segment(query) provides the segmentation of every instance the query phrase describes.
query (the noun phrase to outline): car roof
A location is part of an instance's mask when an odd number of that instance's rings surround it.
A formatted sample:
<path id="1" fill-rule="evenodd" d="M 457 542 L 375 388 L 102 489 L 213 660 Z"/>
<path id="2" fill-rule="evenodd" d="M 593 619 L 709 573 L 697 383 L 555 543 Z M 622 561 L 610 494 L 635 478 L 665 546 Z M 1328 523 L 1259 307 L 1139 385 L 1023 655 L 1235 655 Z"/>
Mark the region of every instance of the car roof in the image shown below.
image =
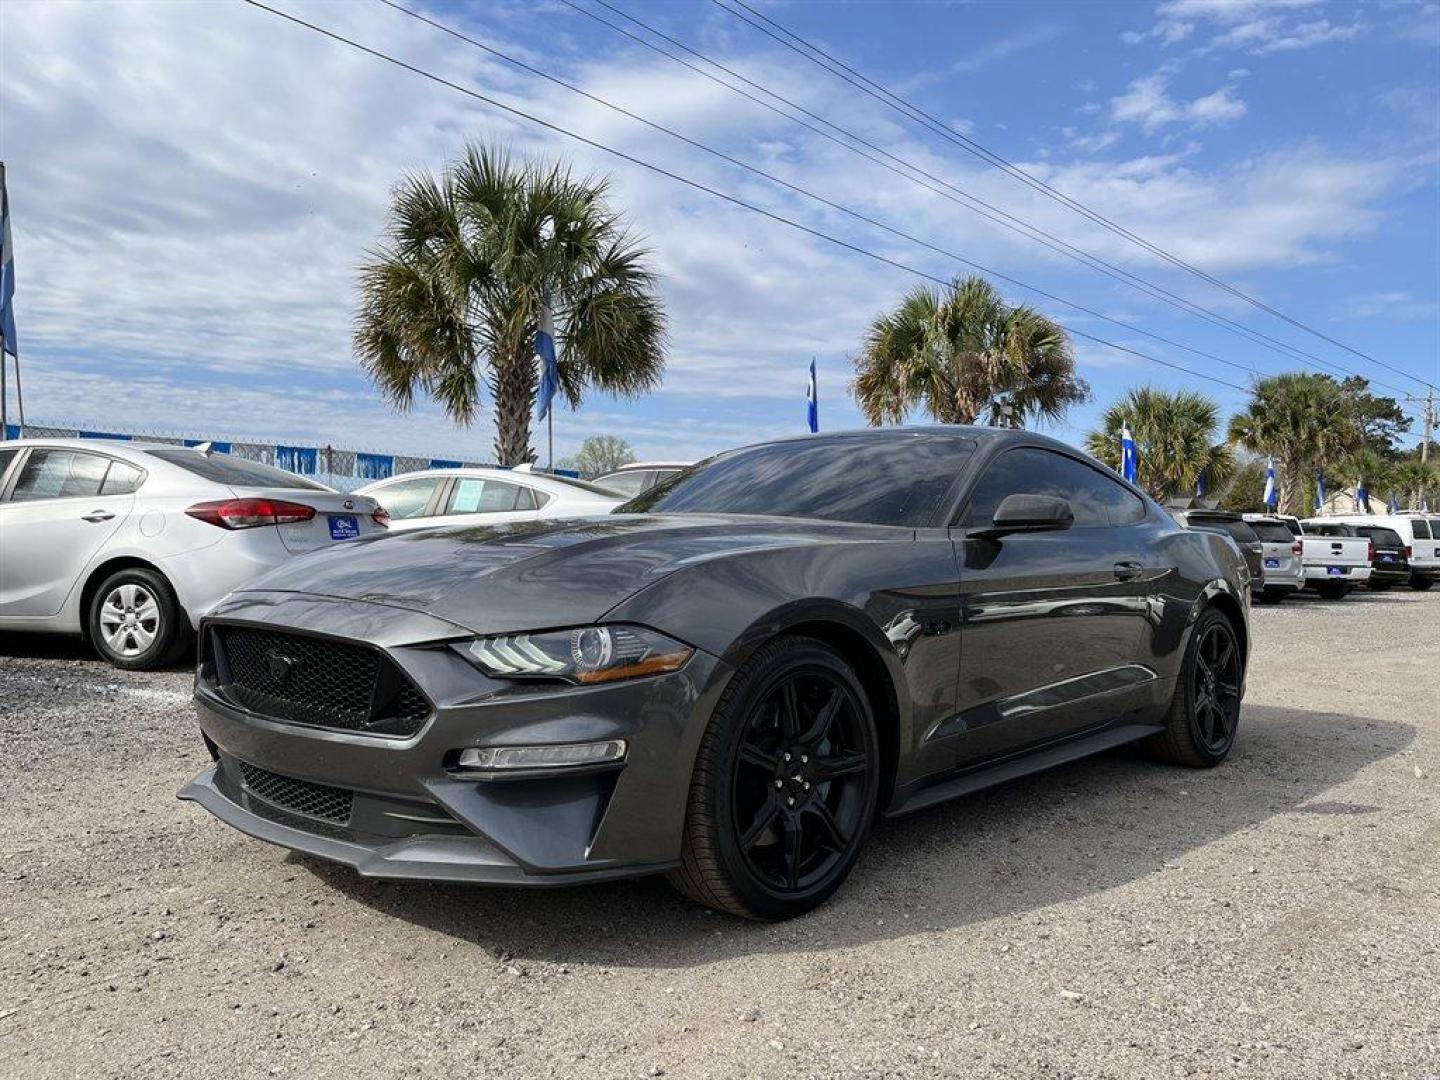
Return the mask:
<path id="1" fill-rule="evenodd" d="M 541 471 L 521 471 L 496 467 L 463 466 L 463 467 L 418 470 L 399 474 L 369 483 L 357 489 L 357 493 L 364 493 L 372 489 L 399 481 L 426 478 L 463 478 L 492 479 L 514 483 L 528 484 L 551 494 L 570 494 L 583 499 L 619 501 L 618 496 L 612 497 L 589 491 L 566 478 L 557 478 Z"/>
<path id="2" fill-rule="evenodd" d="M 172 449 L 194 449 L 177 444 L 128 439 L 85 438 L 68 437 L 27 437 L 0 442 L 0 446 L 36 446 L 103 451 L 113 451 L 119 449 L 145 450 L 161 448 Z"/>

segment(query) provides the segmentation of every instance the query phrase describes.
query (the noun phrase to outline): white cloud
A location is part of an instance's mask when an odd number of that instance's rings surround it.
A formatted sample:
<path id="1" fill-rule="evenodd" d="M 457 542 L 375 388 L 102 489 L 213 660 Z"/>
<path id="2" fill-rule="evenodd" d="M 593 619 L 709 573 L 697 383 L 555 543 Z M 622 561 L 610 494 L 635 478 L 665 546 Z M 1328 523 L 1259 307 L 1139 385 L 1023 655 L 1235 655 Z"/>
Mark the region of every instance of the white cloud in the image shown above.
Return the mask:
<path id="1" fill-rule="evenodd" d="M 1246 112 L 1245 103 L 1237 96 L 1233 87 L 1224 87 L 1188 102 L 1178 102 L 1169 96 L 1167 76 L 1163 72 L 1133 80 L 1125 93 L 1111 99 L 1111 119 L 1118 123 L 1135 123 L 1148 133 L 1153 133 L 1169 125 L 1182 123 L 1197 128 L 1221 125 L 1240 119 Z"/>
<path id="2" fill-rule="evenodd" d="M 1168 0 L 1155 7 L 1156 20 L 1147 31 L 1126 31 L 1120 36 L 1124 42 L 1131 45 L 1153 40 L 1168 46 L 1191 37 L 1202 24 L 1214 33 L 1202 50 L 1235 49 L 1258 55 L 1309 48 L 1330 42 L 1351 40 L 1363 31 L 1360 20 L 1344 25 L 1332 24 L 1327 18 L 1307 19 L 1320 0 Z"/>
<path id="3" fill-rule="evenodd" d="M 973 51 L 956 59 L 951 65 L 951 70 L 958 73 L 969 73 L 1010 57 L 1052 42 L 1062 35 L 1064 29 L 1057 23 L 1040 23 L 1019 29 L 1013 33 L 986 43 Z"/>
<path id="4" fill-rule="evenodd" d="M 1397 290 L 1364 294 L 1352 297 L 1345 309 L 1346 317 L 1354 319 L 1379 319 L 1409 321 L 1431 320 L 1440 315 L 1440 302 L 1433 298 L 1419 297 L 1408 291 Z"/>

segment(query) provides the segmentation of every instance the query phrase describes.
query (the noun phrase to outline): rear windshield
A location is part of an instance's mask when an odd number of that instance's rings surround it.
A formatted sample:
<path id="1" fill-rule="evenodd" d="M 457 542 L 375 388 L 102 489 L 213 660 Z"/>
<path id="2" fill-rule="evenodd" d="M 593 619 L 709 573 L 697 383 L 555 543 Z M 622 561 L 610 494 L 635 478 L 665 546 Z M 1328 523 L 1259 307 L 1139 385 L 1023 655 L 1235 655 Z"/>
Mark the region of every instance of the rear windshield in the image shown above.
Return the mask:
<path id="1" fill-rule="evenodd" d="M 1360 536 L 1369 538 L 1376 546 L 1387 547 L 1404 547 L 1403 542 L 1399 534 L 1388 528 L 1376 526 L 1357 526 L 1356 531 Z"/>
<path id="2" fill-rule="evenodd" d="M 1431 539 L 1432 536 L 1427 519 L 1415 518 L 1411 520 L 1414 537 L 1420 539 Z"/>
<path id="3" fill-rule="evenodd" d="M 819 437 L 768 444 L 726 453 L 668 478 L 619 508 L 623 513 L 725 513 L 823 519 L 864 524 L 916 527 L 930 525 L 947 507 L 949 493 L 965 467 L 973 449 L 971 441 L 948 435 L 892 433 L 875 437 Z"/>
<path id="4" fill-rule="evenodd" d="M 543 475 L 549 480 L 583 491 L 596 496 L 612 499 L 616 497 L 616 493 L 596 484 L 565 476 L 551 473 L 545 473 L 537 471 L 534 475 Z"/>
<path id="5" fill-rule="evenodd" d="M 222 454 L 207 456 L 188 447 L 146 449 L 145 453 L 210 481 L 233 487 L 267 487 L 327 491 L 332 490 L 322 484 L 265 464 Z"/>
<path id="6" fill-rule="evenodd" d="M 1266 543 L 1283 543 L 1288 545 L 1293 542 L 1294 536 L 1286 525 L 1278 522 L 1250 522 L 1250 526 L 1260 540 Z"/>

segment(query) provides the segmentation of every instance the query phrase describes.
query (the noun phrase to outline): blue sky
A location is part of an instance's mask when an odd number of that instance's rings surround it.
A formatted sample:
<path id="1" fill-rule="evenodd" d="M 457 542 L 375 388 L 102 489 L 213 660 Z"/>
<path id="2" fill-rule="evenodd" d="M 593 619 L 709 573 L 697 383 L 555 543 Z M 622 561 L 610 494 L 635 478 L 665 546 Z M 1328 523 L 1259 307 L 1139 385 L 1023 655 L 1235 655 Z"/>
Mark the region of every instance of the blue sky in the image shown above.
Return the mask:
<path id="1" fill-rule="evenodd" d="M 469 138 L 505 141 L 518 153 L 570 157 L 580 170 L 611 173 L 615 202 L 653 247 L 673 330 L 663 390 L 636 402 L 597 397 L 556 420 L 558 456 L 595 431 L 624 435 L 643 457 L 689 457 L 803 427 L 806 368 L 818 357 L 824 428 L 861 424 L 845 388 L 863 328 L 916 279 L 544 132 L 242 4 L 39 4 L 16 0 L 0 7 L 0 152 L 9 168 L 28 412 L 35 419 L 487 458 L 489 423 L 458 431 L 429 406 L 395 415 L 358 374 L 348 344 L 355 266 L 380 234 L 389 186 L 407 169 L 439 169 Z M 1435 383 L 1440 374 L 1440 4 L 1169 0 L 1159 3 L 764 3 L 761 10 L 1007 159 L 1129 229 L 1340 341 Z M 1264 374 L 1298 364 L 1077 265 L 732 94 L 560 4 L 425 4 L 424 12 L 632 110 L 904 231 L 1095 310 Z M 1163 263 L 824 73 L 708 2 L 615 0 L 617 6 L 953 185 L 1198 304 L 1337 364 L 1414 394 L 1420 385 L 1282 323 Z M 813 204 L 512 68 L 378 3 L 312 4 L 275 0 L 275 5 L 660 165 L 942 278 L 966 271 L 955 263 Z M 1109 401 L 1131 385 L 1200 386 L 1233 411 L 1244 395 L 1078 339 L 1079 366 L 1095 392 L 1055 433 L 1077 441 Z M 1071 327 L 1244 385 L 1246 375 L 1003 284 L 1007 297 L 1033 301 Z"/>

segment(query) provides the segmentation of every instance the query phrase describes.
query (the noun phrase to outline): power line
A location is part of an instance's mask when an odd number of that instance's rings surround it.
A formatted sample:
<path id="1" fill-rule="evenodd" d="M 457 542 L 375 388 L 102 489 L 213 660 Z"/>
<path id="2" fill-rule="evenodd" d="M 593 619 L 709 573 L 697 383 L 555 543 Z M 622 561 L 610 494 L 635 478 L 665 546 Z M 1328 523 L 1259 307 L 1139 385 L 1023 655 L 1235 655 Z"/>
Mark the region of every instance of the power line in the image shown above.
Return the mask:
<path id="1" fill-rule="evenodd" d="M 1252 296 L 1141 237 L 1060 191 L 941 121 L 753 8 L 743 0 L 730 0 L 786 37 L 780 36 L 718 0 L 710 0 L 718 7 L 794 52 L 917 123 L 924 126 L 1030 187 L 1157 256 L 1265 312 L 1356 356 L 1426 386 L 1434 386 L 1421 378 L 1350 346 Z"/>
<path id="2" fill-rule="evenodd" d="M 1223 364 L 1250 375 L 1259 374 L 1253 369 L 1218 355 L 1201 350 L 1111 316 L 996 270 L 958 253 L 939 246 L 811 191 L 627 109 L 495 48 L 393 0 L 378 0 L 383 4 L 535 76 L 562 87 L 584 98 L 808 199 L 897 237 L 958 262 L 970 268 L 1100 320 L 1209 360 Z"/>
<path id="3" fill-rule="evenodd" d="M 927 190 L 955 202 L 1005 228 L 1134 289 L 1298 362 L 1344 376 L 1361 374 L 1217 313 L 1064 240 L 893 154 L 870 141 L 753 80 L 605 0 L 595 0 L 600 6 L 720 71 L 893 162 L 948 189 L 940 189 L 886 162 L 722 79 L 571 0 L 560 0 L 564 5 L 705 78 Z M 1374 383 L 1403 394 L 1402 389 L 1375 379 Z"/>
<path id="4" fill-rule="evenodd" d="M 891 267 L 943 286 L 951 284 L 948 280 L 809 226 L 580 134 L 372 47 L 257 0 L 242 0 L 246 4 L 352 48 L 536 125 L 612 156 L 798 231 Z M 1171 362 L 1083 331 L 1067 328 L 1072 335 L 1243 393 L 1249 393 L 1247 388 Z"/>

